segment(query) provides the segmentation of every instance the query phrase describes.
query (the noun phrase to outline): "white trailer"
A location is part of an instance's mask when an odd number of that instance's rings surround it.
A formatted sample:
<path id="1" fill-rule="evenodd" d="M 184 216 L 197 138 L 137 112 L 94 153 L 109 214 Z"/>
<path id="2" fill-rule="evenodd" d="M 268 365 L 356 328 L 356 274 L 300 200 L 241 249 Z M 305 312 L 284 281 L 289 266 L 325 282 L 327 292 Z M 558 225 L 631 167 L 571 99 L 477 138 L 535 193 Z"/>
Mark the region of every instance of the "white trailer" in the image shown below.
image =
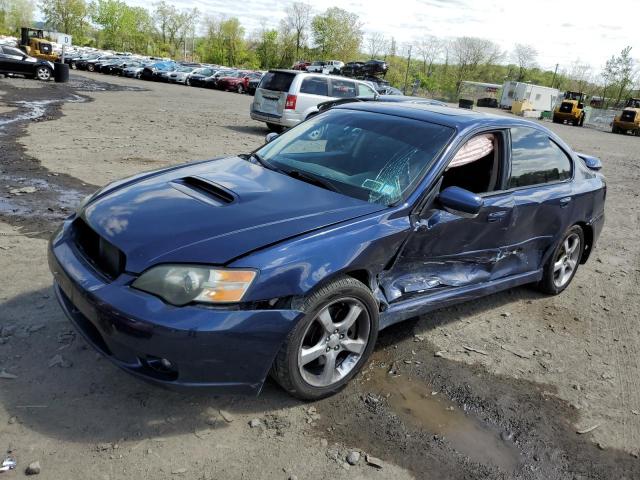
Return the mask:
<path id="1" fill-rule="evenodd" d="M 506 109 L 511 108 L 513 102 L 526 100 L 530 102 L 535 110 L 542 111 L 549 111 L 553 109 L 560 95 L 560 93 L 558 89 L 526 83 L 513 81 L 506 81 L 502 88 L 502 94 L 500 100 L 500 107 Z"/>

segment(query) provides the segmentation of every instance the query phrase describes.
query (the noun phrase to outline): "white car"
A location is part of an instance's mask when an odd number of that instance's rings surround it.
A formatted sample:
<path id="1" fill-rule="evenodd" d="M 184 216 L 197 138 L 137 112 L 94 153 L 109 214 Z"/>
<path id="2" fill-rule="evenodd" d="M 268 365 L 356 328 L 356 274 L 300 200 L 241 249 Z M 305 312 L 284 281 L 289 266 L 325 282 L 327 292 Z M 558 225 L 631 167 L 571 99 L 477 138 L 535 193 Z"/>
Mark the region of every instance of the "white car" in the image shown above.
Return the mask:
<path id="1" fill-rule="evenodd" d="M 310 64 L 307 68 L 307 72 L 316 73 L 331 74 L 335 74 L 340 73 L 340 70 L 344 67 L 344 63 L 340 61 L 334 60 L 330 60 L 326 61 L 315 61 Z"/>
<path id="2" fill-rule="evenodd" d="M 364 98 L 377 98 L 378 94 L 368 82 L 337 76 L 291 70 L 270 70 L 263 77 L 256 91 L 253 102 L 250 108 L 250 115 L 252 119 L 265 122 L 270 130 L 278 132 L 285 128 L 290 128 L 318 113 L 318 104 L 334 99 L 359 97 Z"/>
<path id="3" fill-rule="evenodd" d="M 185 66 L 186 67 L 181 67 L 176 70 L 172 72 L 168 75 L 168 79 L 169 83 L 180 83 L 186 85 L 186 81 L 190 73 L 194 72 L 199 67 L 195 67 Z"/>

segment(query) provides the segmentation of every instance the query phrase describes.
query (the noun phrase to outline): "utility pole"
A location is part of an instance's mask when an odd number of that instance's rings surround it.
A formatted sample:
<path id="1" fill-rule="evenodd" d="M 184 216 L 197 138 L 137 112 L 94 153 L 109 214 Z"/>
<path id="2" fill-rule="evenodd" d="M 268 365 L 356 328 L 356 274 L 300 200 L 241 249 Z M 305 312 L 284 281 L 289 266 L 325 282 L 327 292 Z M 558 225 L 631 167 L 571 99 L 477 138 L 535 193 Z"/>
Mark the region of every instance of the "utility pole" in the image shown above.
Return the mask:
<path id="1" fill-rule="evenodd" d="M 405 75 L 405 80 L 404 84 L 403 95 L 406 95 L 407 86 L 408 82 L 408 76 L 410 64 L 412 47 L 410 44 L 408 51 L 407 67 Z"/>
<path id="2" fill-rule="evenodd" d="M 558 62 L 555 67 L 554 73 L 552 81 L 551 88 L 555 88 L 554 87 L 557 71 L 559 66 Z"/>

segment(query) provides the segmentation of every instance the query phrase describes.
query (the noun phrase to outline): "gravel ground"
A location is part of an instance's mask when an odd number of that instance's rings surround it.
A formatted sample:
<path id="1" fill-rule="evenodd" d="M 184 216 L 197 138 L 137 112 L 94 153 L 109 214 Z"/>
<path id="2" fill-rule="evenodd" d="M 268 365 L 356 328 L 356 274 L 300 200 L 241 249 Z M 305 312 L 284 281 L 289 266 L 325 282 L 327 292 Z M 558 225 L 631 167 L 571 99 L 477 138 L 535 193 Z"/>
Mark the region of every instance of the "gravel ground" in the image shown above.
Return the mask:
<path id="1" fill-rule="evenodd" d="M 375 355 L 363 373 L 338 396 L 313 404 L 298 403 L 269 382 L 259 398 L 211 397 L 201 393 L 169 393 L 135 380 L 100 358 L 76 336 L 53 299 L 46 261 L 46 238 L 82 197 L 111 180 L 165 165 L 251 150 L 261 144 L 267 129 L 248 118 L 249 96 L 80 73 L 67 85 L 16 79 L 0 80 L 0 269 L 0 375 L 0 390 L 0 449 L 10 450 L 19 462 L 17 471 L 6 476 L 22 476 L 29 462 L 40 461 L 42 478 L 179 478 L 356 479 L 360 478 L 493 479 L 605 479 L 640 478 L 640 387 L 638 313 L 640 309 L 638 223 L 639 138 L 547 123 L 577 150 L 602 157 L 609 188 L 606 226 L 590 262 L 582 266 L 572 286 L 560 296 L 549 298 L 523 287 L 411 320 L 382 332 Z"/>

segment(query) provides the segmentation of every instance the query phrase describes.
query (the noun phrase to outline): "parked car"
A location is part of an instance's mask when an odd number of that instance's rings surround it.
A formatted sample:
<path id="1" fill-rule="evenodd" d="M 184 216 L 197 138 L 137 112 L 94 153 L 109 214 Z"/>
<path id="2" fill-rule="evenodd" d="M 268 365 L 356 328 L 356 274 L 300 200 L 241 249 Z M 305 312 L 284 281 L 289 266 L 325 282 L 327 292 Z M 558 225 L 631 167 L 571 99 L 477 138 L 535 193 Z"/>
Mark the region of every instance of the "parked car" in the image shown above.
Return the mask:
<path id="1" fill-rule="evenodd" d="M 194 66 L 183 66 L 170 73 L 167 80 L 171 83 L 177 83 L 186 84 L 187 79 L 189 75 L 200 67 Z"/>
<path id="2" fill-rule="evenodd" d="M 145 63 L 141 61 L 137 60 L 132 60 L 134 61 L 129 61 L 110 67 L 110 73 L 114 75 L 126 76 L 125 70 L 129 69 L 139 69 L 139 72 L 141 72 L 145 65 Z M 135 77 L 135 74 L 129 76 Z"/>
<path id="3" fill-rule="evenodd" d="M 369 60 L 364 63 L 362 69 L 363 74 L 371 76 L 376 76 L 380 75 L 384 76 L 388 70 L 388 65 L 385 61 L 379 60 Z"/>
<path id="4" fill-rule="evenodd" d="M 348 62 L 343 66 L 341 70 L 341 74 L 346 76 L 350 76 L 350 77 L 362 75 L 363 71 L 364 62 Z"/>
<path id="5" fill-rule="evenodd" d="M 379 331 L 403 320 L 520 285 L 531 284 L 546 294 L 559 294 L 569 286 L 581 264 L 588 260 L 603 226 L 606 188 L 598 159 L 576 153 L 554 133 L 539 124 L 520 119 L 433 106 L 355 102 L 326 111 L 279 136 L 268 134 L 269 143 L 250 154 L 199 162 L 146 173 L 108 185 L 86 200 L 53 235 L 47 249 L 57 300 L 70 320 L 89 343 L 121 368 L 138 377 L 167 387 L 206 386 L 218 393 L 259 393 L 269 372 L 288 393 L 309 401 L 335 394 L 359 372 L 373 351 Z"/>
<path id="6" fill-rule="evenodd" d="M 264 74 L 260 72 L 253 74 L 249 76 L 249 79 L 247 85 L 247 93 L 251 95 L 255 95 L 255 92 Z"/>
<path id="7" fill-rule="evenodd" d="M 8 75 L 9 74 L 18 74 L 28 78 L 32 78 L 44 81 L 48 80 L 52 77 L 54 69 L 54 63 L 26 55 L 24 52 L 17 48 L 5 45 L 0 46 L 0 47 L 0 74 Z"/>
<path id="8" fill-rule="evenodd" d="M 122 71 L 123 76 L 131 78 L 141 78 L 142 72 L 145 66 L 145 65 L 141 63 L 139 64 L 135 64 L 127 67 L 123 69 L 123 73 Z"/>
<path id="9" fill-rule="evenodd" d="M 205 87 L 205 79 L 211 76 L 215 73 L 214 69 L 207 67 L 203 68 L 197 69 L 193 72 L 189 74 L 186 80 L 186 84 L 191 86 L 198 87 Z"/>
<path id="10" fill-rule="evenodd" d="M 366 82 L 348 78 L 329 75 L 307 73 L 290 70 L 270 70 L 262 79 L 256 91 L 253 103 L 250 109 L 250 115 L 252 119 L 265 122 L 271 131 L 280 131 L 285 127 L 293 127 L 318 112 L 318 104 L 336 98 L 344 98 L 361 97 L 374 98 L 378 95 L 373 88 Z"/>
<path id="11" fill-rule="evenodd" d="M 218 80 L 223 77 L 234 75 L 238 73 L 238 71 L 233 69 L 228 69 L 224 68 L 226 69 L 221 69 L 215 70 L 212 75 L 204 79 L 203 86 L 206 88 L 211 88 L 213 89 L 218 88 Z"/>
<path id="12" fill-rule="evenodd" d="M 83 55 L 76 55 L 65 57 L 65 63 L 69 65 L 71 69 L 78 69 L 78 62 L 83 62 L 86 66 L 86 61 L 93 60 L 91 59 L 96 59 L 101 55 L 97 54 L 87 54 Z"/>
<path id="13" fill-rule="evenodd" d="M 141 73 L 140 78 L 144 80 L 156 81 L 160 80 L 159 73 L 166 72 L 170 72 L 175 70 L 177 65 L 174 61 L 163 61 L 150 64 L 144 67 Z"/>
<path id="14" fill-rule="evenodd" d="M 241 94 L 247 92 L 250 72 L 239 71 L 219 77 L 217 80 L 216 88 L 226 91 L 230 91 L 231 90 L 236 91 Z"/>
<path id="15" fill-rule="evenodd" d="M 296 62 L 292 67 L 292 70 L 295 70 L 306 71 L 307 69 L 311 64 L 311 62 L 303 61 L 298 61 L 300 62 Z"/>
<path id="16" fill-rule="evenodd" d="M 326 61 L 315 61 L 310 64 L 307 68 L 307 72 L 330 74 L 338 74 L 344 66 L 343 62 L 335 60 L 330 60 Z"/>
<path id="17" fill-rule="evenodd" d="M 99 71 L 100 65 L 106 61 L 115 60 L 122 58 L 114 55 L 113 55 L 104 55 L 97 58 L 87 60 L 86 62 L 78 62 L 78 68 L 84 70 L 91 72 Z"/>

